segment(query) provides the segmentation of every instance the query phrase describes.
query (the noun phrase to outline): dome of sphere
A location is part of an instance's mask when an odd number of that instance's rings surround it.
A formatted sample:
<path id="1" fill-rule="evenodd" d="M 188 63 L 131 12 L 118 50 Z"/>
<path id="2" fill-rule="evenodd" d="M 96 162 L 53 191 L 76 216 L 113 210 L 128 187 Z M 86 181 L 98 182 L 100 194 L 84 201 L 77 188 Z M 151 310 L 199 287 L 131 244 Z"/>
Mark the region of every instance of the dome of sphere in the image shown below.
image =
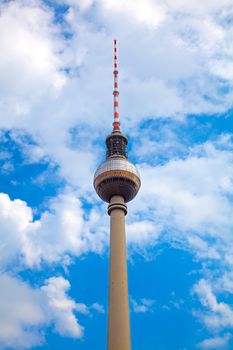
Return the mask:
<path id="1" fill-rule="evenodd" d="M 107 202 L 110 202 L 111 197 L 115 195 L 119 195 L 123 196 L 126 202 L 131 201 L 136 195 L 140 187 L 140 176 L 138 171 L 135 165 L 134 165 L 125 158 L 121 157 L 110 157 L 104 162 L 99 166 L 95 173 L 94 178 L 94 186 L 97 193 L 101 199 Z"/>

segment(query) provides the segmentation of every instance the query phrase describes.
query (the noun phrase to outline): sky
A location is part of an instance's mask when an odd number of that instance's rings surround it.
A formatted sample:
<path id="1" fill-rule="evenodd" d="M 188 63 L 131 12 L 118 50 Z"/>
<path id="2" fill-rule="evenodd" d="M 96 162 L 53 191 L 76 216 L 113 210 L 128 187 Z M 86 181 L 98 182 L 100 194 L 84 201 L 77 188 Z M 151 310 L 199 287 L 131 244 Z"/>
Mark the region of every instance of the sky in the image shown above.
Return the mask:
<path id="1" fill-rule="evenodd" d="M 230 0 L 59 0 L 0 0 L 0 258 L 0 349 L 71 350 L 106 349 L 107 323 L 109 232 L 109 220 L 106 203 L 101 202 L 93 188 L 94 171 L 105 158 L 105 137 L 111 132 L 113 111 L 112 95 L 113 87 L 113 39 L 118 39 L 121 128 L 129 139 L 128 156 L 140 170 L 142 185 L 136 198 L 128 204 L 128 214 L 126 219 L 129 291 L 132 350 L 160 350 L 233 349 L 233 81 L 233 4 Z"/>

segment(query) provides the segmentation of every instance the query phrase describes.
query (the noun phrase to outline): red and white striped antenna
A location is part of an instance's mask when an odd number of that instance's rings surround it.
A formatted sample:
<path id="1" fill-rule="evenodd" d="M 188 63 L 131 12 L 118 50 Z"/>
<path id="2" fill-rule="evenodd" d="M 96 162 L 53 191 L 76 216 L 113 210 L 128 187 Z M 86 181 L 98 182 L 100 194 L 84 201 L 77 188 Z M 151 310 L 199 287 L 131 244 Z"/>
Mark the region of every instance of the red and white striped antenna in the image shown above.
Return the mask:
<path id="1" fill-rule="evenodd" d="M 118 79 L 118 66 L 117 47 L 117 41 L 115 38 L 114 43 L 114 72 L 113 70 L 114 78 L 114 89 L 113 93 L 114 99 L 114 114 L 113 131 L 117 131 L 120 130 L 119 111 L 119 98 Z"/>

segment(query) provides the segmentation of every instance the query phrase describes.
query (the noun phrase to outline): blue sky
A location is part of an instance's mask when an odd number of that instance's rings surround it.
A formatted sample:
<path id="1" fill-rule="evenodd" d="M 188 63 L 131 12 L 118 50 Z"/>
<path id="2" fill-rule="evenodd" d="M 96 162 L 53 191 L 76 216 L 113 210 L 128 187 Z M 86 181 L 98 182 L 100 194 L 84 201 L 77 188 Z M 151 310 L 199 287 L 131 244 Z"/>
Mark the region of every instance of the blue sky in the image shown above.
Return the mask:
<path id="1" fill-rule="evenodd" d="M 129 211 L 126 220 L 132 349 L 160 350 L 233 349 L 233 241 L 232 237 L 233 223 L 233 130 L 232 115 L 233 88 L 232 1 L 166 0 L 50 0 L 16 0 L 0 2 L 0 187 L 0 349 L 106 349 L 107 318 L 109 222 L 105 204 L 100 201 L 94 191 L 92 184 L 95 169 L 105 156 L 105 138 L 111 131 L 112 118 L 113 62 L 113 38 L 119 39 L 119 61 L 120 109 L 122 130 L 129 138 L 129 157 L 139 168 L 143 185 L 136 199 L 128 204 Z"/>

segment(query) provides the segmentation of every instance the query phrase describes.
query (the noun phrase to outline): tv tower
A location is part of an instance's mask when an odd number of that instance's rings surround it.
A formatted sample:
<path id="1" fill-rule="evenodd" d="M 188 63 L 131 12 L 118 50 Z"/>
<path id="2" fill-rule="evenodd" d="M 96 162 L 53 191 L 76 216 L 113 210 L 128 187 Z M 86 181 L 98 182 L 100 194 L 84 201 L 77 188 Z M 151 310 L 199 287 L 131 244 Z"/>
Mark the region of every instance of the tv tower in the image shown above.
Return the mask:
<path id="1" fill-rule="evenodd" d="M 114 39 L 114 89 L 113 93 L 114 107 L 114 112 L 113 129 L 111 134 L 107 136 L 106 141 L 107 150 L 106 155 L 106 161 L 101 164 L 96 171 L 94 177 L 94 187 L 97 193 L 102 200 L 109 203 L 108 208 L 108 213 L 110 216 L 110 264 L 109 287 L 108 314 L 108 331 L 107 350 L 130 350 L 130 325 L 129 316 L 128 293 L 127 265 L 126 252 L 125 221 L 125 216 L 127 213 L 127 208 L 126 203 L 132 200 L 136 195 L 139 190 L 141 182 L 139 173 L 135 165 L 128 161 L 126 149 L 128 141 L 126 137 L 120 130 L 119 105 L 118 74 L 117 51 L 117 43 Z"/>

